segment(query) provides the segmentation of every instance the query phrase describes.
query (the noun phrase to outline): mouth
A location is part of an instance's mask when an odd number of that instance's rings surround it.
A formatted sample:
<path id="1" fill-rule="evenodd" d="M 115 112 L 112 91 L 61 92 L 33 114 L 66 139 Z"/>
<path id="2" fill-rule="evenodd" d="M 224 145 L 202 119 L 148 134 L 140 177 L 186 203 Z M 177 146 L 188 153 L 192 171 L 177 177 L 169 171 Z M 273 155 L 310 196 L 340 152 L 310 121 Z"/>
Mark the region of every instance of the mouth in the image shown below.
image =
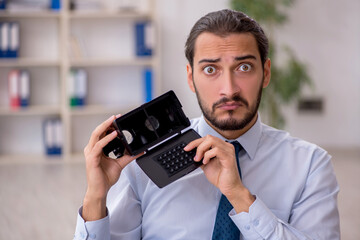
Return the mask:
<path id="1" fill-rule="evenodd" d="M 235 110 L 240 107 L 244 105 L 240 102 L 236 102 L 232 101 L 230 102 L 226 102 L 218 105 L 217 108 L 228 111 L 233 110 Z"/>

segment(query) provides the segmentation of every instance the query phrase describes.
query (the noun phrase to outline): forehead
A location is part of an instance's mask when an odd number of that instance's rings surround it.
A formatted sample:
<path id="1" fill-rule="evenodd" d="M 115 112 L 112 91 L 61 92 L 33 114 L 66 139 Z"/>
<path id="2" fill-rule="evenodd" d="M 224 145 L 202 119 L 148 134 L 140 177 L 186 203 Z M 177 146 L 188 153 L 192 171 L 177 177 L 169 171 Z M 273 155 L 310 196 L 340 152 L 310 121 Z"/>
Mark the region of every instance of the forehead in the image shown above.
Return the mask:
<path id="1" fill-rule="evenodd" d="M 198 59 L 207 58 L 213 59 L 222 58 L 234 58 L 240 56 L 247 55 L 251 55 L 255 56 L 257 60 L 260 60 L 260 55 L 255 37 L 250 33 L 233 33 L 226 36 L 219 36 L 215 34 L 207 32 L 204 32 L 199 35 L 195 43 L 194 62 L 196 63 Z"/>

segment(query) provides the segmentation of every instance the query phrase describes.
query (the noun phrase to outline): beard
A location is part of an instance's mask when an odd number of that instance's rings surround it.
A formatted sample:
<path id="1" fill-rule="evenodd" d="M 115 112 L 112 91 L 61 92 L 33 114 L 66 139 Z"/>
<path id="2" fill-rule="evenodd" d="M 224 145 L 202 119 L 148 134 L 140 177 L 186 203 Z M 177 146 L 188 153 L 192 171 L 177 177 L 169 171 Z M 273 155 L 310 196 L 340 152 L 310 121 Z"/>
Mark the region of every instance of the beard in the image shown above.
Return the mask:
<path id="1" fill-rule="evenodd" d="M 260 86 L 256 100 L 254 104 L 250 105 L 249 102 L 238 93 L 235 94 L 229 98 L 227 97 L 222 98 L 213 104 L 211 109 L 206 106 L 201 98 L 194 82 L 194 86 L 198 102 L 201 110 L 204 116 L 212 125 L 218 129 L 223 131 L 230 130 L 240 130 L 244 128 L 253 120 L 256 115 L 261 101 L 262 89 L 262 83 Z M 234 110 L 227 110 L 228 117 L 222 120 L 218 119 L 215 113 L 217 106 L 230 101 L 240 103 L 245 106 L 248 110 L 243 118 L 238 119 L 234 116 L 235 112 Z M 262 81 L 264 81 L 264 77 Z"/>

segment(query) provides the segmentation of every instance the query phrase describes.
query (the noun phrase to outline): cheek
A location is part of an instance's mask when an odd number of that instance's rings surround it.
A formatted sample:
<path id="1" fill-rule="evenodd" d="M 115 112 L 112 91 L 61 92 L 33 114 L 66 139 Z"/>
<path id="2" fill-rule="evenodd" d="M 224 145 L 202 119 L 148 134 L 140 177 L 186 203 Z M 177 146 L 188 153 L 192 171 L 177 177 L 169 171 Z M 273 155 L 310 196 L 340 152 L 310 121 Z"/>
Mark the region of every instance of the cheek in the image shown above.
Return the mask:
<path id="1" fill-rule="evenodd" d="M 260 84 L 252 84 L 243 88 L 243 94 L 248 100 L 252 102 L 256 102 L 257 100 L 260 88 L 262 88 L 262 85 Z"/>

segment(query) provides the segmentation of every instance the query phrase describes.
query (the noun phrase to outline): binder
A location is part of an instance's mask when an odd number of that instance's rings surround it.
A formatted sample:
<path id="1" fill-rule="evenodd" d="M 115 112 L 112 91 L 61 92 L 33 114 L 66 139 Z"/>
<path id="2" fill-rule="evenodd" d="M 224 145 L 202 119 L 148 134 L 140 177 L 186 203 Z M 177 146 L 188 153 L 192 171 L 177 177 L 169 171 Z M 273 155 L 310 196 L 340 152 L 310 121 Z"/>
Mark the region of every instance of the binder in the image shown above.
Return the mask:
<path id="1" fill-rule="evenodd" d="M 29 72 L 25 70 L 22 70 L 20 74 L 20 92 L 19 90 L 20 105 L 21 107 L 25 107 L 29 106 L 30 92 L 30 79 Z"/>
<path id="2" fill-rule="evenodd" d="M 17 58 L 18 56 L 18 54 L 20 42 L 19 36 L 20 32 L 19 27 L 19 23 L 15 22 L 11 22 L 13 23 L 9 23 L 9 38 L 8 57 L 11 58 Z"/>
<path id="3" fill-rule="evenodd" d="M 60 155 L 62 154 L 63 138 L 62 131 L 63 133 L 63 127 L 62 123 L 60 119 L 56 119 L 58 120 L 53 121 L 54 133 L 54 151 L 53 151 L 55 155 Z"/>
<path id="4" fill-rule="evenodd" d="M 1 22 L 0 37 L 1 35 L 0 46 L 0 57 L 2 58 L 6 58 L 8 57 L 9 41 L 9 23 L 7 22 L 3 22 L 2 24 Z"/>
<path id="5" fill-rule="evenodd" d="M 0 58 L 1 58 L 5 57 L 2 55 L 4 55 L 3 50 L 3 39 L 2 28 L 2 24 L 4 23 L 0 22 Z"/>
<path id="6" fill-rule="evenodd" d="M 50 8 L 53 10 L 57 11 L 61 9 L 61 0 L 51 0 L 51 4 Z"/>
<path id="7" fill-rule="evenodd" d="M 0 10 L 2 10 L 6 9 L 6 0 L 0 0 Z"/>
<path id="8" fill-rule="evenodd" d="M 152 100 L 153 96 L 153 84 L 152 73 L 152 69 L 150 68 L 145 68 L 143 72 L 144 88 L 144 102 L 148 102 Z"/>
<path id="9" fill-rule="evenodd" d="M 135 36 L 136 42 L 135 40 L 136 48 L 136 55 L 139 56 L 151 56 L 153 47 L 154 39 L 153 41 L 154 33 L 152 23 L 148 21 L 144 21 L 146 22 L 139 22 L 135 24 Z"/>
<path id="10" fill-rule="evenodd" d="M 75 88 L 75 77 L 76 73 L 75 70 L 70 70 L 68 77 L 68 89 L 69 103 L 71 107 L 77 106 L 76 105 Z"/>
<path id="11" fill-rule="evenodd" d="M 87 93 L 87 76 L 86 71 L 82 69 L 78 69 L 76 72 L 75 81 L 76 81 L 75 86 L 76 87 L 75 91 L 76 105 L 79 106 L 84 106 Z"/>
<path id="12" fill-rule="evenodd" d="M 55 153 L 55 133 L 53 123 L 51 119 L 48 119 L 44 121 L 43 125 L 44 137 L 44 141 L 45 153 L 48 155 L 54 155 Z"/>
<path id="13" fill-rule="evenodd" d="M 60 119 L 45 119 L 43 123 L 43 128 L 44 144 L 46 156 L 47 155 L 51 156 L 56 155 L 61 155 L 62 153 L 63 140 L 62 129 L 62 123 Z"/>
<path id="14" fill-rule="evenodd" d="M 14 109 L 18 109 L 20 105 L 20 98 L 19 87 L 20 83 L 19 74 L 20 74 L 18 70 L 13 70 L 9 72 L 8 77 L 8 88 L 9 98 L 10 108 Z"/>

